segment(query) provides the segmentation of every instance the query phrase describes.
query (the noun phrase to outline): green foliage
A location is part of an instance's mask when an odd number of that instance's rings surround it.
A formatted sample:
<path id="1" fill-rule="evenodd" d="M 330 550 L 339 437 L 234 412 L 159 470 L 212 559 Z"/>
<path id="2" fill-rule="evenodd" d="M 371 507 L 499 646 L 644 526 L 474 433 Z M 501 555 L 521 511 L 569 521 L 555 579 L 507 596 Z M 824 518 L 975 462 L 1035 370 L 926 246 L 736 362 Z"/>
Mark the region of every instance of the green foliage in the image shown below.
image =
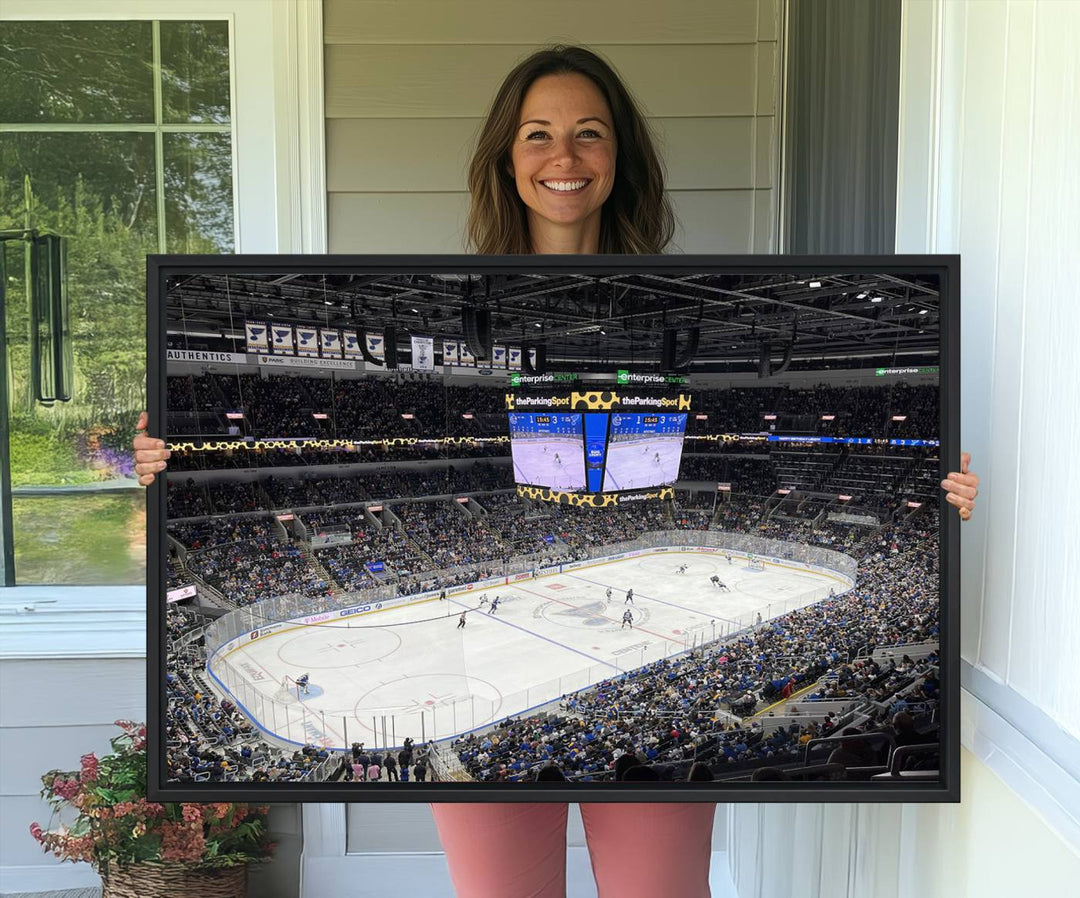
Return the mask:
<path id="1" fill-rule="evenodd" d="M 48 832 L 35 822 L 29 829 L 42 848 L 64 860 L 87 861 L 100 870 L 147 861 L 180 862 L 203 870 L 269 860 L 275 846 L 269 841 L 266 817 L 269 808 L 227 802 L 202 804 L 188 803 L 159 804 L 145 799 L 147 763 L 145 726 L 128 721 L 117 721 L 124 734 L 111 740 L 114 752 L 100 759 L 92 754 L 82 756 L 80 772 L 50 771 L 42 776 L 42 796 L 56 812 L 76 810 L 78 816 L 72 825 Z"/>

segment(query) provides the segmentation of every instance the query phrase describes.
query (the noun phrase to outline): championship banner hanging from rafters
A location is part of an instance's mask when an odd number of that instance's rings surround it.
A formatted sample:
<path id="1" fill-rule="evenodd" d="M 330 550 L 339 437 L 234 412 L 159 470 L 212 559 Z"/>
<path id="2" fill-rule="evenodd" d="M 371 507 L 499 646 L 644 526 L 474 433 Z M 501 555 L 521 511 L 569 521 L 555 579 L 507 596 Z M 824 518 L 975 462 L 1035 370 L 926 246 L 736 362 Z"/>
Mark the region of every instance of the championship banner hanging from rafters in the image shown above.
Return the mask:
<path id="1" fill-rule="evenodd" d="M 362 354 L 357 331 L 348 329 L 341 330 L 344 356 L 347 359 L 362 359 Z"/>
<path id="2" fill-rule="evenodd" d="M 459 363 L 459 345 L 457 341 L 443 340 L 443 362 L 444 366 L 457 366 Z"/>
<path id="3" fill-rule="evenodd" d="M 516 346 L 509 346 L 507 353 L 507 367 L 511 370 L 521 370 L 521 348 Z"/>
<path id="4" fill-rule="evenodd" d="M 460 365 L 464 367 L 476 367 L 476 361 L 475 357 L 468 348 L 465 343 L 459 343 Z"/>
<path id="5" fill-rule="evenodd" d="M 429 372 L 434 372 L 434 341 L 433 337 L 417 336 L 412 336 L 411 340 L 412 348 L 412 366 L 414 371 Z"/>
<path id="6" fill-rule="evenodd" d="M 245 321 L 245 327 L 246 343 L 248 352 L 259 353 L 269 353 L 268 334 L 268 327 L 266 322 L 262 321 Z"/>
<path id="7" fill-rule="evenodd" d="M 299 326 L 296 328 L 297 348 L 297 354 L 302 357 L 319 358 L 318 343 L 318 333 L 316 328 L 310 327 Z"/>
<path id="8" fill-rule="evenodd" d="M 382 331 L 370 331 L 365 333 L 365 337 L 367 352 L 381 363 L 385 358 L 385 346 L 384 335 Z"/>
<path id="9" fill-rule="evenodd" d="M 270 329 L 272 336 L 272 341 L 274 354 L 295 355 L 295 329 L 293 325 L 289 324 L 281 324 L 276 322 L 271 325 Z"/>
<path id="10" fill-rule="evenodd" d="M 329 358 L 340 359 L 342 355 L 340 333 L 335 329 L 330 329 L 322 328 L 320 331 L 320 346 L 323 358 Z"/>
<path id="11" fill-rule="evenodd" d="M 491 367 L 498 369 L 505 369 L 507 365 L 507 347 L 497 344 L 492 346 L 492 358 Z"/>

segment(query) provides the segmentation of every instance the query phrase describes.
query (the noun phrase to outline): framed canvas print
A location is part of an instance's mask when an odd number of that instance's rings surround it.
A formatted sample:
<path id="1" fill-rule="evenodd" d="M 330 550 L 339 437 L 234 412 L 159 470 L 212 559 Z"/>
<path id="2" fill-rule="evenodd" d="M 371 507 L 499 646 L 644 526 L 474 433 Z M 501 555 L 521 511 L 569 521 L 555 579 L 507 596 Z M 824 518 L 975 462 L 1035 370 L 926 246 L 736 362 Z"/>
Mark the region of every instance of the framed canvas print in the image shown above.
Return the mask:
<path id="1" fill-rule="evenodd" d="M 588 256 L 151 256 L 148 264 L 149 434 L 165 439 L 172 457 L 149 491 L 148 686 L 151 797 L 164 800 L 341 801 L 954 801 L 959 799 L 958 520 L 938 485 L 959 453 L 959 258 L 946 256 L 820 257 Z"/>

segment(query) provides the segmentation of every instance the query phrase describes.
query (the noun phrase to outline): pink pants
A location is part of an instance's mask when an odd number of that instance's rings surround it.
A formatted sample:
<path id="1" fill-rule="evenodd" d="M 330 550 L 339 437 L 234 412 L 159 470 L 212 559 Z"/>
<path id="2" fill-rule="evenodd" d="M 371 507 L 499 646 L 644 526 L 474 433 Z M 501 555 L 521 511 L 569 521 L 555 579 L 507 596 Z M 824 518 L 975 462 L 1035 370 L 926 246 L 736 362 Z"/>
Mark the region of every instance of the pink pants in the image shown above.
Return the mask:
<path id="1" fill-rule="evenodd" d="M 516 803 L 498 804 L 436 803 L 432 809 L 458 898 L 565 898 L 567 805 L 558 803 Z M 653 804 L 604 803 L 580 805 L 591 862 L 600 898 L 710 898 L 709 879 L 714 803 Z"/>

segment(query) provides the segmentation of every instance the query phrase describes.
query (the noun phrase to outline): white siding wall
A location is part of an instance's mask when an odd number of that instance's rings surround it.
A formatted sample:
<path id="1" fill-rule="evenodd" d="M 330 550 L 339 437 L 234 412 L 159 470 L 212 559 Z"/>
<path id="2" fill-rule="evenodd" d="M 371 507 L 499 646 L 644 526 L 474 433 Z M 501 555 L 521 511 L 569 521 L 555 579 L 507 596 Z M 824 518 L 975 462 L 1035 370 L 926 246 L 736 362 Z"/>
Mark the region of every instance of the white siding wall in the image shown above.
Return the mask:
<path id="1" fill-rule="evenodd" d="M 145 593 L 142 587 L 73 588 L 54 606 L 42 603 L 34 612 L 21 612 L 23 606 L 54 595 L 49 587 L 25 587 L 0 592 L 4 616 L 0 622 L 0 883 L 0 894 L 48 891 L 100 883 L 88 864 L 61 864 L 43 853 L 28 831 L 33 820 L 47 827 L 52 809 L 39 798 L 40 776 L 50 769 L 78 770 L 80 755 L 93 751 L 100 755 L 110 751 L 109 739 L 121 732 L 111 723 L 116 719 L 146 720 Z M 253 869 L 248 894 L 277 898 L 295 896 L 299 881 L 300 813 L 297 805 L 273 805 L 270 827 L 279 846 L 274 864 Z"/>
<path id="2" fill-rule="evenodd" d="M 551 0 L 540 7 L 520 0 L 446 3 L 441 0 L 326 0 L 324 5 L 328 216 L 329 250 L 337 253 L 463 252 L 467 199 L 465 175 L 477 131 L 497 86 L 513 65 L 538 46 L 559 42 L 590 45 L 612 61 L 644 107 L 659 138 L 679 226 L 675 239 L 679 252 L 776 252 L 779 193 L 776 174 L 780 81 L 780 0 L 678 0 L 662 5 L 649 0 Z M 349 807 L 348 849 L 359 852 L 440 850 L 427 807 L 370 805 Z M 572 808 L 568 843 L 585 845 L 579 814 Z M 713 844 L 724 845 L 724 815 L 720 815 Z M 548 31 L 550 23 L 573 23 L 572 30 Z"/>
<path id="3" fill-rule="evenodd" d="M 676 243 L 683 252 L 767 252 L 776 250 L 779 77 L 779 0 L 677 0 L 661 5 L 649 0 L 552 0 L 540 6 L 518 0 L 447 3 L 442 0 L 327 0 L 324 6 L 328 215 L 330 252 L 462 252 L 467 199 L 464 176 L 476 134 L 495 90 L 508 70 L 536 47 L 557 41 L 590 45 L 611 60 L 643 104 L 658 135 L 669 174 L 668 184 L 679 221 Z M 571 30 L 551 31 L 549 23 L 573 23 Z"/>
<path id="4" fill-rule="evenodd" d="M 962 530 L 962 652 L 966 668 L 962 723 L 962 804 L 949 806 L 850 806 L 781 808 L 737 807 L 732 810 L 730 853 L 740 896 L 857 896 L 924 898 L 1074 892 L 1080 873 L 1080 703 L 1073 672 L 1080 649 L 1080 612 L 1074 587 L 1080 567 L 1080 509 L 1073 500 L 1080 486 L 1075 450 L 1080 437 L 1080 382 L 1074 362 L 1080 325 L 1078 239 L 1080 235 L 1080 4 L 1067 1 L 905 0 L 903 14 L 897 251 L 962 254 L 962 441 L 984 483 L 976 515 Z M 780 846 L 795 848 L 791 862 L 777 863 Z"/>

